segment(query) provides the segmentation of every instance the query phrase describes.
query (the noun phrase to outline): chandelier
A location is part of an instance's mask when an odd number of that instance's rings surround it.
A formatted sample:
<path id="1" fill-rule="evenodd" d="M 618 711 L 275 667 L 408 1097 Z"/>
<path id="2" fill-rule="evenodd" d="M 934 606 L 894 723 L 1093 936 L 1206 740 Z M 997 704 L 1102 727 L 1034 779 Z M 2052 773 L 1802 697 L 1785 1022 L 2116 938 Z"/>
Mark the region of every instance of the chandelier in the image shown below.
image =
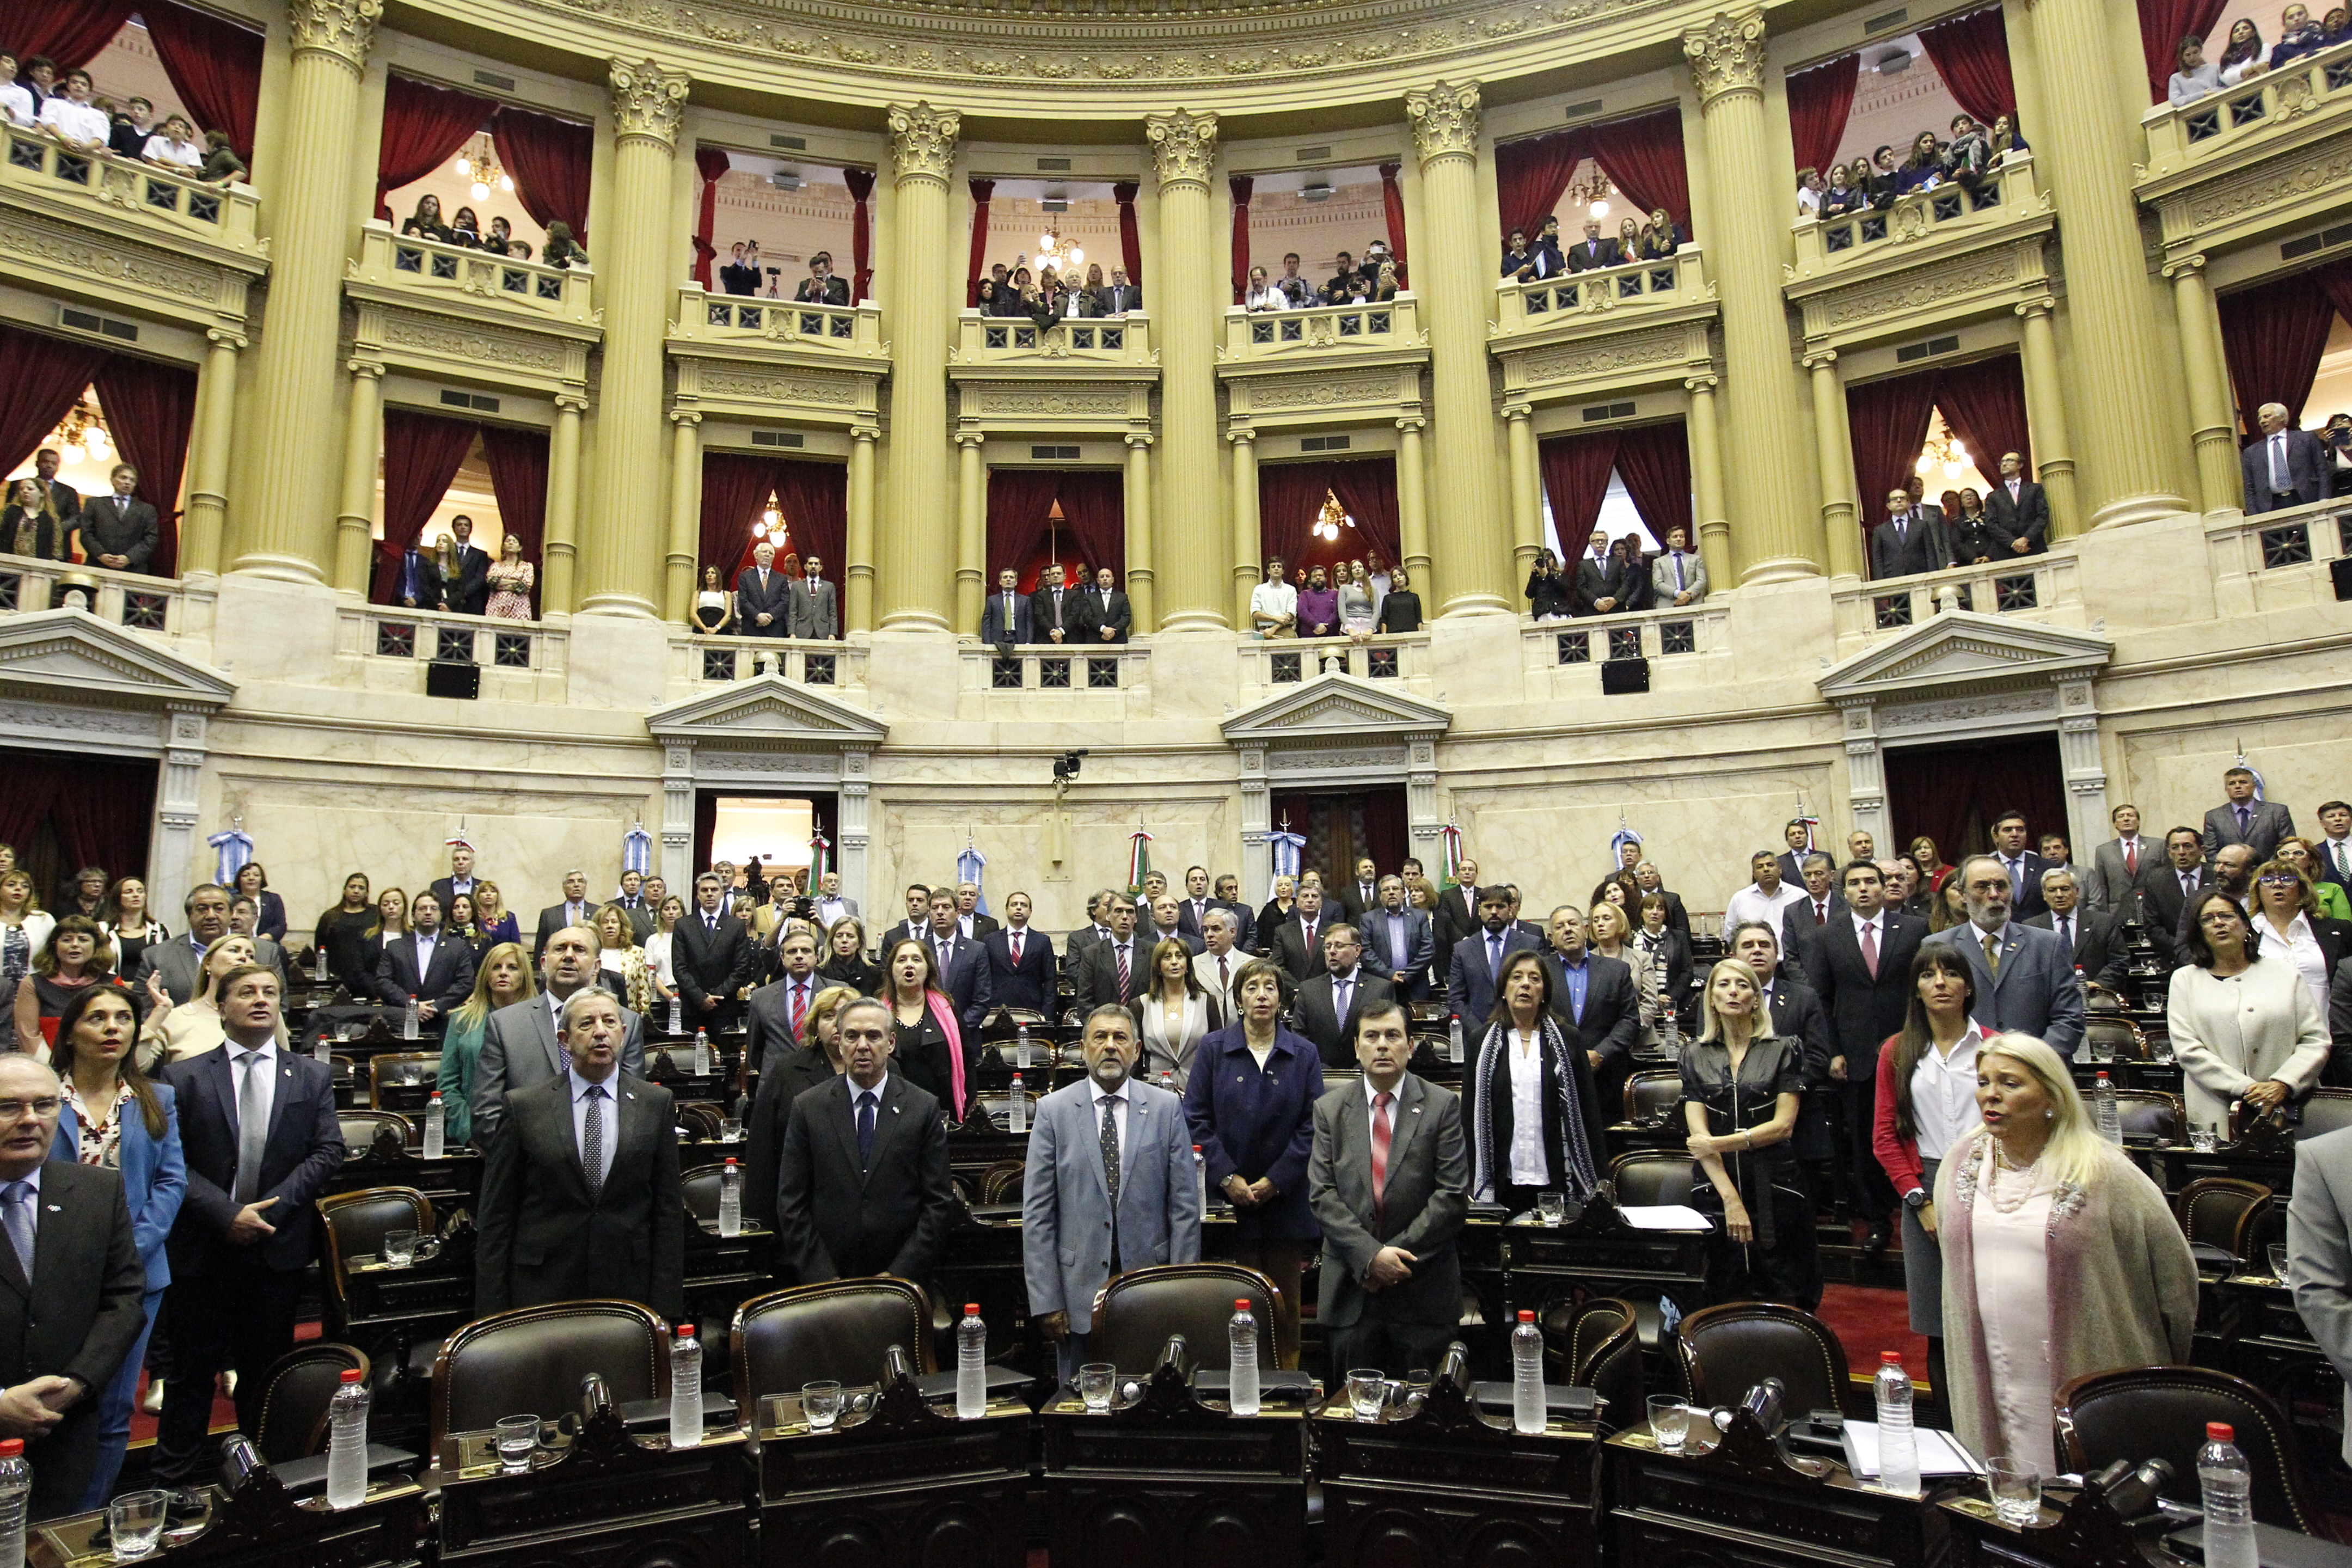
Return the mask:
<path id="1" fill-rule="evenodd" d="M 1084 249 L 1075 245 L 1065 246 L 1056 226 L 1051 226 L 1040 237 L 1036 261 L 1040 271 L 1050 268 L 1060 274 L 1068 273 L 1083 267 L 1085 260 Z"/>
<path id="2" fill-rule="evenodd" d="M 1940 469 L 1945 482 L 1956 484 L 1969 468 L 1972 461 L 1964 445 L 1958 437 L 1948 430 L 1942 430 L 1931 435 L 1926 443 L 1916 470 L 1924 478 L 1931 477 L 1935 470 Z"/>
<path id="3" fill-rule="evenodd" d="M 1339 540 L 1342 526 L 1352 531 L 1355 527 L 1353 520 L 1348 516 L 1334 494 L 1327 490 L 1325 501 L 1311 531 L 1314 536 L 1328 541 Z"/>
<path id="4" fill-rule="evenodd" d="M 1583 207 L 1592 219 L 1606 219 L 1611 210 L 1608 197 L 1615 193 L 1608 178 L 1596 165 L 1589 178 L 1570 184 L 1567 194 L 1572 204 Z"/>
<path id="5" fill-rule="evenodd" d="M 89 461 L 105 465 L 112 455 L 112 447 L 101 422 L 100 414 L 86 398 L 70 409 L 43 445 L 57 448 L 63 462 L 69 465 Z"/>
<path id="6" fill-rule="evenodd" d="M 514 191 L 514 180 L 499 164 L 492 143 L 487 135 L 478 135 L 455 161 L 455 169 L 459 177 L 470 180 L 469 195 L 477 202 L 488 201 L 494 189 L 509 195 Z"/>

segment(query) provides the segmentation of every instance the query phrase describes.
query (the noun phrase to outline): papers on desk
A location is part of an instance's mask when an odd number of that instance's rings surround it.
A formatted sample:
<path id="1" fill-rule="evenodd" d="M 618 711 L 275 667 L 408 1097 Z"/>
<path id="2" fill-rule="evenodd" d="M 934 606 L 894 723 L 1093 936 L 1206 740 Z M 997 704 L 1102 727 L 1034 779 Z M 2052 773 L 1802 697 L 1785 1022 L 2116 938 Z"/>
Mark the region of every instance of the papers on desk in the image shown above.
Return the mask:
<path id="1" fill-rule="evenodd" d="M 1935 1428 L 1915 1427 L 1921 1476 L 1972 1476 L 1984 1474 L 1983 1466 L 1950 1434 Z M 1848 1468 L 1858 1478 L 1875 1480 L 1879 1474 L 1877 1426 L 1874 1421 L 1844 1420 L 1842 1434 Z"/>
<path id="2" fill-rule="evenodd" d="M 1710 1220 L 1699 1211 L 1685 1205 L 1664 1205 L 1620 1206 L 1619 1213 L 1628 1225 L 1635 1229 L 1661 1231 L 1710 1231 L 1713 1227 Z"/>

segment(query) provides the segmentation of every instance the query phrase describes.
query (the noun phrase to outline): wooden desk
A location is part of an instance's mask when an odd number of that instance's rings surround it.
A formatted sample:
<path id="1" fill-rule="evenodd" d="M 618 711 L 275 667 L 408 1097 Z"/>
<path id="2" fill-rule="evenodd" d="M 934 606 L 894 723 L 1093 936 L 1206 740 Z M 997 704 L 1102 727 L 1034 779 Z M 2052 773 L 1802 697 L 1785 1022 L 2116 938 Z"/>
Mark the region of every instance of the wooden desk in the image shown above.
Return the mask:
<path id="1" fill-rule="evenodd" d="M 472 1148 L 452 1144 L 443 1157 L 427 1161 L 414 1143 L 398 1155 L 387 1155 L 373 1149 L 350 1151 L 343 1165 L 329 1176 L 326 1192 L 332 1194 L 383 1186 L 406 1186 L 423 1193 L 433 1205 L 436 1215 L 445 1217 L 457 1208 L 473 1209 L 479 1197 L 484 1161 Z"/>
<path id="2" fill-rule="evenodd" d="M 245 1473 L 230 1491 L 210 1488 L 211 1511 L 195 1524 L 167 1534 L 144 1563 L 181 1568 L 410 1568 L 420 1561 L 420 1547 L 427 1529 L 425 1489 L 404 1477 L 389 1474 L 373 1483 L 365 1500 L 354 1510 L 331 1510 L 320 1497 L 297 1502 L 266 1467 Z M 106 1522 L 103 1510 L 59 1518 L 30 1528 L 26 1559 L 32 1568 L 114 1568 L 110 1547 L 90 1548 L 90 1537 Z"/>
<path id="3" fill-rule="evenodd" d="M 1633 1228 L 1613 1206 L 1597 1201 L 1574 1221 L 1559 1226 L 1545 1226 L 1528 1215 L 1495 1226 L 1500 1237 L 1505 1288 L 1501 1311 L 1494 1318 L 1493 1353 L 1499 1354 L 1502 1331 L 1523 1310 L 1537 1311 L 1539 1322 L 1548 1308 L 1559 1300 L 1611 1296 L 1631 1288 L 1662 1292 L 1686 1313 L 1705 1305 L 1706 1230 L 1654 1231 Z"/>

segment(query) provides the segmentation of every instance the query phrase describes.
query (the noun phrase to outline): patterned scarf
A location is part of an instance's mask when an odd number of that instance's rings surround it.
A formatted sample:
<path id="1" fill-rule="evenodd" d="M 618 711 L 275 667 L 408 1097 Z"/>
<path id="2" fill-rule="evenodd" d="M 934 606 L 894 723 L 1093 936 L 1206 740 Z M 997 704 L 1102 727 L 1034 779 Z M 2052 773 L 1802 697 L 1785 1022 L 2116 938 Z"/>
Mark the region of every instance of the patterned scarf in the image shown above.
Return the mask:
<path id="1" fill-rule="evenodd" d="M 1491 1114 L 1498 1096 L 1509 1100 L 1508 1055 L 1512 1047 L 1510 1026 L 1499 1022 L 1489 1026 L 1480 1047 L 1472 1088 L 1473 1193 L 1492 1195 L 1497 1189 L 1497 1174 L 1507 1171 L 1507 1152 L 1496 1149 Z M 1599 1184 L 1581 1108 L 1576 1102 L 1575 1080 L 1564 1035 L 1555 1018 L 1547 1011 L 1540 1016 L 1540 1050 L 1556 1083 L 1564 1146 L 1558 1152 L 1569 1199 L 1578 1205 L 1587 1201 Z"/>

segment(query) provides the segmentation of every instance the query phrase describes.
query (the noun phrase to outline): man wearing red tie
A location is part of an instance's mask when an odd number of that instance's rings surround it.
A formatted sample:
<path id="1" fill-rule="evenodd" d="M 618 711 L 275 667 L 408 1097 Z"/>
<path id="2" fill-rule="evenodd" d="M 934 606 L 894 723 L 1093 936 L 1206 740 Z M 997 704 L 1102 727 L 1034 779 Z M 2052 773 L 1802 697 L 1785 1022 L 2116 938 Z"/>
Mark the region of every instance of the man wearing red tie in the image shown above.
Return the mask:
<path id="1" fill-rule="evenodd" d="M 1992 488 L 1986 503 L 1988 530 L 1996 556 L 2015 557 L 2046 551 L 2051 515 L 2043 487 L 2025 476 L 2021 456 L 2015 451 L 2004 453 L 2000 459 L 2000 481 Z"/>
<path id="2" fill-rule="evenodd" d="M 1016 891 L 1004 900 L 1005 925 L 982 938 L 991 973 L 992 993 L 995 1004 L 1051 1016 L 1057 983 L 1057 961 L 1050 938 L 1030 925 L 1033 903 L 1028 893 Z"/>
<path id="3" fill-rule="evenodd" d="M 817 942 L 806 928 L 795 928 L 782 939 L 777 949 L 782 972 L 778 980 L 751 991 L 746 1005 L 749 1058 L 757 1064 L 763 1079 L 778 1070 L 787 1053 L 810 1042 L 806 1018 L 822 984 L 815 975 Z"/>

